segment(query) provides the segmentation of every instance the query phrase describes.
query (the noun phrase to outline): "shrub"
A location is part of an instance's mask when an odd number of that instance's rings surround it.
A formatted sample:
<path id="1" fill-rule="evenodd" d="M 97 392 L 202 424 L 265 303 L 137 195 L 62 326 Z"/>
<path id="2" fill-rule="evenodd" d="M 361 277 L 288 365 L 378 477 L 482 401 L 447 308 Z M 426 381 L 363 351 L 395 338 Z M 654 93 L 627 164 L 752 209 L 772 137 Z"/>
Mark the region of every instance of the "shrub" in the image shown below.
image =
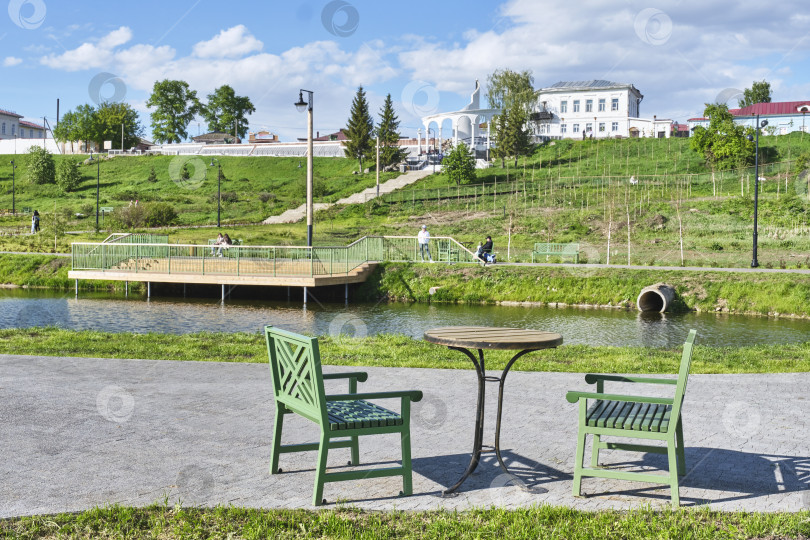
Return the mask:
<path id="1" fill-rule="evenodd" d="M 236 192 L 221 192 L 220 198 L 223 203 L 227 203 L 238 202 L 239 198 Z M 217 203 L 217 194 L 215 193 L 208 198 L 211 203 Z"/>
<path id="2" fill-rule="evenodd" d="M 81 181 L 81 175 L 79 171 L 78 163 L 70 159 L 65 159 L 60 162 L 57 170 L 56 179 L 56 183 L 63 191 L 68 192 L 75 190 Z"/>
<path id="3" fill-rule="evenodd" d="M 166 226 L 173 223 L 177 220 L 178 215 L 174 208 L 167 203 L 161 202 L 156 202 L 146 206 L 145 216 L 144 220 L 146 225 L 151 227 Z"/>
<path id="4" fill-rule="evenodd" d="M 263 192 L 259 194 L 259 198 L 262 203 L 266 203 L 271 200 L 275 200 L 276 199 L 276 195 L 274 193 L 270 192 Z"/>
<path id="5" fill-rule="evenodd" d="M 82 204 L 79 208 L 79 212 L 85 215 L 89 215 L 94 213 L 95 209 L 95 205 L 88 203 L 84 204 Z"/>
<path id="6" fill-rule="evenodd" d="M 145 216 L 145 206 L 134 206 L 123 206 L 115 209 L 111 217 L 112 223 L 122 228 L 130 229 L 144 226 Z"/>
<path id="7" fill-rule="evenodd" d="M 147 179 L 148 182 L 155 183 L 158 181 L 157 175 L 154 166 L 152 166 L 150 170 L 150 173 Z"/>
<path id="8" fill-rule="evenodd" d="M 34 184 L 54 184 L 56 175 L 55 164 L 52 154 L 45 149 L 37 146 L 32 146 L 28 152 L 27 163 L 27 171 L 30 182 Z"/>

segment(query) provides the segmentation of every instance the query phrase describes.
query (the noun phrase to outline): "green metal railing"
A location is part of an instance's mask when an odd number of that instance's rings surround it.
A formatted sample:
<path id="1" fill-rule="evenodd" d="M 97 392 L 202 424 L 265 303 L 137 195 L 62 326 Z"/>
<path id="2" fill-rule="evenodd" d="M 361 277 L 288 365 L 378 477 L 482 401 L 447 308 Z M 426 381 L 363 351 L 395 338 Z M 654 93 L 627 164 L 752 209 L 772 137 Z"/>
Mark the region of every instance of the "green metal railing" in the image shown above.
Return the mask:
<path id="1" fill-rule="evenodd" d="M 368 262 L 390 261 L 405 262 L 418 262 L 422 260 L 416 237 L 364 237 L 346 246 L 334 247 L 278 246 L 233 246 L 221 249 L 207 245 L 138 242 L 126 240 L 98 243 L 72 243 L 71 248 L 73 270 L 107 271 L 140 273 L 205 274 L 248 276 L 319 276 L 344 275 Z M 433 237 L 429 245 L 433 260 L 441 262 L 475 262 L 474 254 L 451 237 Z"/>

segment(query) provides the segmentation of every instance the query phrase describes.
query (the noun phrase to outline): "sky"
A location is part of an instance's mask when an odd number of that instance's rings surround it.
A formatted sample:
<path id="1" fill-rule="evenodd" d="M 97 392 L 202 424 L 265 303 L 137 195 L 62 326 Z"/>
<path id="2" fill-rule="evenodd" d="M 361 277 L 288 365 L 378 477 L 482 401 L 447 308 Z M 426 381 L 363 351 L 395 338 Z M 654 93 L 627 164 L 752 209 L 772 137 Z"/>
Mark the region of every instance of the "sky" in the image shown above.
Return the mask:
<path id="1" fill-rule="evenodd" d="M 353 96 L 361 84 L 367 92 L 371 111 L 376 117 L 387 93 L 393 97 L 402 135 L 415 136 L 423 115 L 458 110 L 468 103 L 477 78 L 485 88 L 487 76 L 497 69 L 531 70 L 536 89 L 562 81 L 600 79 L 632 84 L 642 92 L 641 116 L 684 120 L 701 115 L 705 102 L 726 101 L 735 108 L 740 92 L 757 79 L 770 81 L 775 102 L 810 99 L 810 4 L 805 0 L 770 2 L 743 0 L 675 0 L 671 1 L 595 0 L 422 1 L 392 2 L 357 0 L 231 0 L 143 0 L 125 3 L 89 0 L 0 0 L 8 5 L 7 14 L 0 10 L 0 109 L 11 110 L 40 123 L 44 115 L 53 127 L 59 97 L 62 114 L 82 104 L 107 100 L 127 102 L 138 111 L 147 137 L 151 136 L 149 111 L 145 104 L 155 82 L 166 78 L 185 80 L 203 101 L 220 85 L 227 84 L 250 98 L 257 111 L 249 117 L 251 131 L 268 129 L 287 141 L 306 136 L 306 118 L 293 107 L 301 88 L 314 91 L 314 129 L 325 135 L 346 125 Z M 190 136 L 208 130 L 200 118 L 188 126 Z"/>

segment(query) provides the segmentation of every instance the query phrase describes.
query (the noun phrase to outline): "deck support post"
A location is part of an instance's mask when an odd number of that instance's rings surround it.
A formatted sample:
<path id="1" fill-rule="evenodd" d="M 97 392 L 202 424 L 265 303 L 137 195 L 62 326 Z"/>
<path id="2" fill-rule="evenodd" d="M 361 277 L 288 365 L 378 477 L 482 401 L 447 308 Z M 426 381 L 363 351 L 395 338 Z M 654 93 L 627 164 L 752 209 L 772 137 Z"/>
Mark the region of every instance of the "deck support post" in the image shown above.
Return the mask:
<path id="1" fill-rule="evenodd" d="M 305 307 L 307 303 L 307 286 L 303 287 L 303 303 Z"/>
<path id="2" fill-rule="evenodd" d="M 185 282 L 183 285 L 183 296 L 185 299 L 186 295 L 186 288 L 187 284 Z"/>
<path id="3" fill-rule="evenodd" d="M 221 287 L 221 302 L 224 303 L 225 299 L 225 284 L 222 284 Z"/>
<path id="4" fill-rule="evenodd" d="M 291 287 L 289 286 L 287 286 L 287 297 L 288 303 L 291 299 Z"/>
<path id="5" fill-rule="evenodd" d="M 125 297 L 128 297 L 128 281 L 125 281 Z"/>
<path id="6" fill-rule="evenodd" d="M 151 282 L 147 282 L 147 299 L 150 299 L 151 297 Z"/>
<path id="7" fill-rule="evenodd" d="M 77 299 L 78 297 L 78 279 L 75 279 L 75 295 Z"/>
<path id="8" fill-rule="evenodd" d="M 348 305 L 349 293 L 349 285 L 347 282 L 345 285 L 345 301 L 346 305 Z"/>

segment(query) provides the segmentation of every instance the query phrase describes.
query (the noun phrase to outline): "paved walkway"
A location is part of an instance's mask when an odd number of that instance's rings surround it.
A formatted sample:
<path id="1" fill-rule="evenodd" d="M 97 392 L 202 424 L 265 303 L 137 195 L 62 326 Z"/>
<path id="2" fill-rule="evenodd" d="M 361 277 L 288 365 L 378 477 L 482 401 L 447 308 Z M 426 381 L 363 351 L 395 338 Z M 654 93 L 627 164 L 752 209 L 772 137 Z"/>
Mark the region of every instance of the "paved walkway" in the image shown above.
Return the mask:
<path id="1" fill-rule="evenodd" d="M 316 453 L 282 454 L 283 475 L 268 475 L 273 403 L 267 364 L 88 359 L 0 355 L 0 479 L 0 517 L 81 510 L 104 504 L 146 505 L 167 498 L 170 503 L 256 507 L 310 507 Z M 577 407 L 564 401 L 565 390 L 587 387 L 581 374 L 512 372 L 507 380 L 502 448 L 508 463 L 528 482 L 546 487 L 550 492 L 531 496 L 508 484 L 489 453 L 457 497 L 441 498 L 438 493 L 458 479 L 468 462 L 472 438 L 475 377 L 473 371 L 367 367 L 370 377 L 360 390 L 423 389 L 426 398 L 412 407 L 414 497 L 397 498 L 401 483 L 395 477 L 326 484 L 325 495 L 330 505 L 338 501 L 368 509 L 464 509 L 494 506 L 514 507 L 548 503 L 590 510 L 668 505 L 668 489 L 644 484 L 589 478 L 582 481 L 587 498 L 574 498 L 571 493 Z M 810 422 L 808 418 L 810 373 L 761 375 L 692 375 L 684 411 L 687 475 L 682 483 L 681 498 L 684 505 L 708 504 L 722 510 L 793 511 L 810 507 Z M 361 438 L 361 460 L 367 463 L 397 459 L 399 450 L 397 435 Z M 633 469 L 665 465 L 665 456 L 605 451 L 606 460 Z M 318 434 L 309 422 L 288 416 L 284 442 L 307 442 Z M 488 386 L 487 438 L 493 437 L 496 385 Z M 347 466 L 348 449 L 332 451 L 328 465 L 335 469 Z M 326 391 L 345 391 L 336 381 Z"/>
<path id="2" fill-rule="evenodd" d="M 403 174 L 380 185 L 379 190 L 380 194 L 388 193 L 411 184 L 433 173 L 432 169 L 426 169 L 417 171 L 410 171 Z M 342 205 L 349 204 L 360 204 L 377 197 L 377 185 L 339 200 L 335 203 L 314 203 L 314 212 L 328 208 L 336 204 Z M 277 216 L 271 216 L 262 221 L 262 224 L 270 224 L 293 223 L 298 222 L 306 216 L 306 204 L 303 204 L 297 208 L 288 210 Z"/>

